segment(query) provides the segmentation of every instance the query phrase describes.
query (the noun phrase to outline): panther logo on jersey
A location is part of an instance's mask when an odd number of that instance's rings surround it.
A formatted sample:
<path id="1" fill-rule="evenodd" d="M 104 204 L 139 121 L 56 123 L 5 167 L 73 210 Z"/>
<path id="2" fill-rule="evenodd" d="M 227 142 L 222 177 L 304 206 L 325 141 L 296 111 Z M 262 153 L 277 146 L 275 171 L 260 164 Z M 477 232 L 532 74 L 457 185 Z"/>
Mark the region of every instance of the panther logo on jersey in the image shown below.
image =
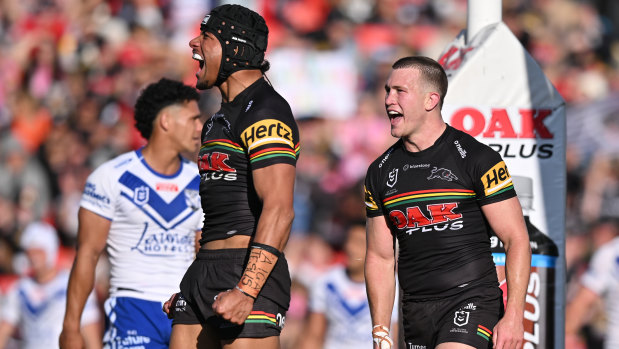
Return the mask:
<path id="1" fill-rule="evenodd" d="M 439 179 L 452 182 L 450 181 L 458 180 L 458 178 L 451 170 L 443 168 L 439 168 L 435 167 L 431 170 L 431 173 L 429 177 L 427 177 L 428 180 L 435 179 Z"/>

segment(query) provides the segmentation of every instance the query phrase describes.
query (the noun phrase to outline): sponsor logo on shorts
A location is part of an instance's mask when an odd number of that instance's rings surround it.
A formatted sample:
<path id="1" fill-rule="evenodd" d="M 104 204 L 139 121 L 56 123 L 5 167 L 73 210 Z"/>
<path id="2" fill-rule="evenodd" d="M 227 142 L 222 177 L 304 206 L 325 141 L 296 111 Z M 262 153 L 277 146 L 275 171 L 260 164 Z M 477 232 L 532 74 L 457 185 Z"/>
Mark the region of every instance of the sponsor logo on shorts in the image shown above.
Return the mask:
<path id="1" fill-rule="evenodd" d="M 486 197 L 493 194 L 509 185 L 512 181 L 512 180 L 505 163 L 501 161 L 494 166 L 489 170 L 482 176 L 481 180 L 484 186 L 484 190 Z"/>
<path id="2" fill-rule="evenodd" d="M 451 170 L 443 168 L 439 168 L 435 167 L 431 170 L 431 173 L 429 177 L 427 177 L 428 180 L 435 179 L 439 179 L 451 182 L 451 181 L 458 180 L 458 178 Z"/>
<path id="3" fill-rule="evenodd" d="M 408 344 L 407 342 L 407 349 L 427 349 L 427 346 L 425 345 L 420 345 L 414 344 L 409 342 Z"/>

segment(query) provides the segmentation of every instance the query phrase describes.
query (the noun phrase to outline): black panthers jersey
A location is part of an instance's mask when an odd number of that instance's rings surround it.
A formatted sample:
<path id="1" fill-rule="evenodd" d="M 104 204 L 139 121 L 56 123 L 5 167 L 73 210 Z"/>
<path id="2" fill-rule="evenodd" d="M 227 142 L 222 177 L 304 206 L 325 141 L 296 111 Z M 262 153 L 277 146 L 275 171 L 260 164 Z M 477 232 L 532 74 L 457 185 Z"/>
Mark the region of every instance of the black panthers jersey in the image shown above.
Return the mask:
<path id="1" fill-rule="evenodd" d="M 481 210 L 481 206 L 516 196 L 507 167 L 497 152 L 465 133 L 449 126 L 433 146 L 419 152 L 408 152 L 401 139 L 370 165 L 365 182 L 365 198 L 367 217 L 384 216 L 391 231 L 399 241 L 398 269 L 399 280 L 407 298 L 420 299 L 455 294 L 469 287 L 480 284 L 498 284 L 490 246 L 489 226 Z"/>
<path id="2" fill-rule="evenodd" d="M 200 175 L 200 193 L 202 206 L 204 213 L 204 222 L 200 243 L 227 238 L 236 235 L 253 235 L 262 209 L 262 204 L 257 195 L 253 183 L 252 170 L 280 163 L 295 165 L 299 154 L 299 132 L 289 105 L 264 79 L 259 79 L 228 103 L 222 103 L 220 110 L 204 123 L 202 132 L 198 163 Z"/>

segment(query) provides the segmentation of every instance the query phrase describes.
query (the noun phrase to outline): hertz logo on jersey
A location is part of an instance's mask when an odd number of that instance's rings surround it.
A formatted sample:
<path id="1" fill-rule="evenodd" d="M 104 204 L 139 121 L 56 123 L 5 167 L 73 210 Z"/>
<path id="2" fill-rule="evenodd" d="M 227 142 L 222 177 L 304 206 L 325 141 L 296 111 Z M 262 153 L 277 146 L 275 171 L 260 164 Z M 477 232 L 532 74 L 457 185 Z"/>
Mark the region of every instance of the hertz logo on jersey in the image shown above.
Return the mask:
<path id="1" fill-rule="evenodd" d="M 484 192 L 486 196 L 490 196 L 511 184 L 512 180 L 505 163 L 501 161 L 494 166 L 482 176 L 481 180 L 482 180 L 484 187 Z"/>
<path id="2" fill-rule="evenodd" d="M 241 139 L 248 151 L 252 150 L 253 148 L 267 144 L 271 144 L 276 143 L 285 144 L 294 149 L 294 147 L 291 128 L 279 120 L 271 119 L 265 119 L 253 124 L 244 130 L 241 135 Z"/>

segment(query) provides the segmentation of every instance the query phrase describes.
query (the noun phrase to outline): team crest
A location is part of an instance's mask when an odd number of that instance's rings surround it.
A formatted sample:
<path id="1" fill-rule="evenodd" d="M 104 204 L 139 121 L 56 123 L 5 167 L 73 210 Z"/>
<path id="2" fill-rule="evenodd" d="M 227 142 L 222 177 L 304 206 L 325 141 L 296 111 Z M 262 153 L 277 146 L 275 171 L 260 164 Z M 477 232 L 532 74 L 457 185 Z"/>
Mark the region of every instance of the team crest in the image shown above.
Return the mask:
<path id="1" fill-rule="evenodd" d="M 396 184 L 398 175 L 398 169 L 393 169 L 389 174 L 388 180 L 386 184 L 388 186 L 392 188 Z"/>
<path id="2" fill-rule="evenodd" d="M 186 205 L 195 211 L 196 210 L 201 207 L 200 206 L 200 199 L 199 192 L 198 190 L 190 189 L 185 189 L 184 191 L 185 201 Z"/>
<path id="3" fill-rule="evenodd" d="M 140 186 L 134 189 L 134 191 L 133 202 L 139 206 L 143 206 L 145 204 L 149 201 L 149 187 L 145 186 Z"/>
<path id="4" fill-rule="evenodd" d="M 455 312 L 454 320 L 454 324 L 461 327 L 467 324 L 468 324 L 469 318 L 469 314 L 471 314 L 467 311 L 461 310 L 459 310 Z"/>
<path id="5" fill-rule="evenodd" d="M 451 181 L 458 180 L 457 176 L 455 176 L 451 170 L 443 168 L 439 168 L 435 167 L 431 170 L 431 173 L 429 177 L 427 177 L 428 180 L 435 179 L 435 178 L 447 181 Z"/>

